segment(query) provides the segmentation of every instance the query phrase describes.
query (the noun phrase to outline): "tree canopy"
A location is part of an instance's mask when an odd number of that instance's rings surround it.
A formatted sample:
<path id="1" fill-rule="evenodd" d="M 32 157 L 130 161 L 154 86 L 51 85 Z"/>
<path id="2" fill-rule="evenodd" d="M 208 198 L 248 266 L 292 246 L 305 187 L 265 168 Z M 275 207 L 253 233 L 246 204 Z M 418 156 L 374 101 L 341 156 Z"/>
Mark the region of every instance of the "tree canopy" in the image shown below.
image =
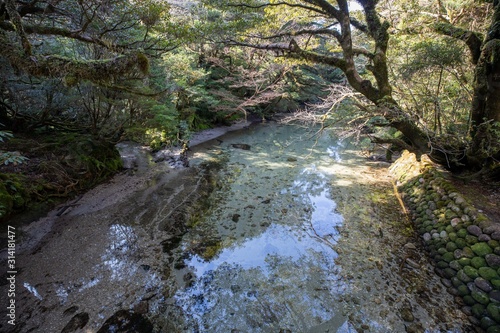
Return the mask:
<path id="1" fill-rule="evenodd" d="M 323 0 L 257 1 L 217 1 L 205 0 L 206 5 L 243 16 L 247 13 L 263 13 L 264 28 L 240 30 L 224 43 L 272 51 L 287 59 L 300 59 L 310 63 L 328 65 L 341 70 L 350 86 L 370 103 L 363 106 L 366 115 L 379 119 L 374 124 L 393 128 L 404 135 L 400 138 L 373 138 L 379 142 L 391 142 L 420 153 L 428 153 L 435 160 L 451 168 L 462 166 L 482 168 L 497 164 L 500 155 L 498 124 L 499 117 L 497 60 L 498 44 L 497 33 L 500 8 L 497 3 L 444 1 L 433 2 L 360 0 L 355 3 L 346 0 L 332 1 Z M 460 122 L 468 118 L 466 129 L 457 137 L 451 122 L 443 127 L 442 116 L 457 111 L 461 112 Z M 421 108 L 427 107 L 425 99 L 434 100 L 433 127 Z M 444 103 L 445 93 L 454 95 L 455 103 L 468 102 L 467 110 Z M 418 80 L 424 80 L 427 74 L 433 78 L 422 93 L 431 95 L 416 95 Z M 463 65 L 467 56 L 472 66 L 464 70 Z M 456 97 L 471 94 L 470 101 Z M 454 80 L 442 81 L 452 75 Z M 410 104 L 414 110 L 406 108 Z"/>
<path id="2" fill-rule="evenodd" d="M 428 154 L 436 161 L 452 169 L 498 170 L 500 154 L 500 78 L 498 25 L 500 12 L 498 2 L 459 0 L 422 1 L 370 0 L 281 0 L 123 1 L 35 0 L 29 1 L 1 0 L 0 5 L 0 38 L 5 47 L 0 50 L 0 64 L 3 75 L 0 103 L 0 123 L 13 130 L 29 130 L 48 127 L 89 131 L 100 137 L 117 140 L 124 134 L 159 145 L 178 140 L 184 125 L 194 130 L 252 114 L 264 117 L 273 110 L 291 112 L 306 108 L 320 110 L 329 117 L 351 117 L 349 124 L 365 131 L 373 141 Z"/>

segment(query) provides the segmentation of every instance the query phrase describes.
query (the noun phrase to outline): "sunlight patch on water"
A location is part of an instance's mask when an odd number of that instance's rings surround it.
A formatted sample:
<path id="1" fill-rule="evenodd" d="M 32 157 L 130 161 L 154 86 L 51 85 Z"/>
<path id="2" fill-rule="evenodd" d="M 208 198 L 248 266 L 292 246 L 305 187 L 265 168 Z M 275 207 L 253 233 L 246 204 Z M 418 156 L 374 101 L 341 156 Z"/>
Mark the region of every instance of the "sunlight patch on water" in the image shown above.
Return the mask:
<path id="1" fill-rule="evenodd" d="M 137 236 L 132 227 L 118 224 L 114 224 L 110 226 L 109 235 L 109 245 L 102 257 L 103 262 L 110 270 L 112 274 L 111 278 L 114 279 L 121 280 L 134 274 L 138 266 L 130 263 L 130 257 L 136 250 Z"/>

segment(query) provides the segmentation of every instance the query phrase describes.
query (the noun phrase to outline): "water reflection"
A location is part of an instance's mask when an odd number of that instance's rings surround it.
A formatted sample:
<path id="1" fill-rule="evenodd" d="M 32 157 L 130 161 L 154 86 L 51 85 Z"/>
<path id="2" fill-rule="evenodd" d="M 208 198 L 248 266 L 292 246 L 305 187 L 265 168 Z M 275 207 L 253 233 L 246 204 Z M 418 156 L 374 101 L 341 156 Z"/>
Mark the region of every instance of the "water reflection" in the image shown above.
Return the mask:
<path id="1" fill-rule="evenodd" d="M 137 250 L 137 236 L 132 227 L 118 224 L 114 224 L 110 226 L 109 235 L 109 245 L 102 257 L 103 264 L 108 267 L 112 274 L 111 278 L 120 280 L 132 275 L 133 275 L 138 268 L 138 266 L 130 262 L 130 259 L 135 257 Z"/>
<path id="2" fill-rule="evenodd" d="M 44 299 L 41 296 L 35 287 L 26 282 L 24 282 L 23 285 L 25 288 L 37 298 L 40 300 Z"/>
<path id="3" fill-rule="evenodd" d="M 262 189 L 272 191 L 273 184 L 275 193 L 267 195 L 273 200 L 262 201 L 261 209 L 265 209 L 264 217 L 256 213 L 238 216 L 237 225 L 261 225 L 261 229 L 247 232 L 230 246 L 223 249 L 208 262 L 198 255 L 193 255 L 184 262 L 192 270 L 193 280 L 189 287 L 177 291 L 174 297 L 176 304 L 183 310 L 188 332 L 355 332 L 343 315 L 342 303 L 338 298 L 348 287 L 340 277 L 340 269 L 334 264 L 337 254 L 333 248 L 339 236 L 338 228 L 343 224 L 343 217 L 335 212 L 336 204 L 330 194 L 328 183 L 332 175 L 326 171 L 328 161 L 323 165 L 311 163 L 311 159 L 298 162 L 291 168 L 278 167 L 271 168 L 264 158 L 281 152 L 282 146 L 273 141 L 268 146 L 260 145 L 262 159 L 257 161 L 256 156 L 243 153 L 236 157 L 238 168 L 238 175 L 228 192 L 232 194 L 228 199 L 220 202 L 206 219 L 206 223 L 217 223 L 238 205 L 247 205 L 249 198 L 263 198 Z M 259 218 L 271 217 L 272 224 L 261 224 Z M 327 147 L 316 147 L 328 155 Z M 332 157 L 341 159 L 338 151 Z M 239 202 L 235 195 L 244 195 Z M 259 174 L 266 177 L 255 178 Z M 188 251 L 189 244 L 183 250 Z M 269 178 L 273 181 L 271 188 Z"/>
<path id="4" fill-rule="evenodd" d="M 336 295 L 343 292 L 345 285 L 339 280 L 334 262 L 337 255 L 333 249 L 310 235 L 310 230 L 278 225 L 272 225 L 260 236 L 245 240 L 243 244 L 224 249 L 217 257 L 208 262 L 196 255 L 186 262 L 193 268 L 196 278 L 193 286 L 177 293 L 175 299 L 185 312 L 190 327 L 202 332 L 239 330 L 246 331 L 250 326 L 254 332 L 277 332 L 281 329 L 300 331 L 331 321 L 329 328 L 340 328 L 346 321 L 339 312 Z M 218 330 L 212 330 L 215 324 Z"/>
<path id="5" fill-rule="evenodd" d="M 342 148 L 345 148 L 345 146 L 342 140 L 338 140 L 337 143 L 337 145 L 328 147 L 327 150 L 327 152 L 331 158 L 332 157 L 336 162 L 341 162 L 342 160 L 341 156 L 340 151 Z"/>

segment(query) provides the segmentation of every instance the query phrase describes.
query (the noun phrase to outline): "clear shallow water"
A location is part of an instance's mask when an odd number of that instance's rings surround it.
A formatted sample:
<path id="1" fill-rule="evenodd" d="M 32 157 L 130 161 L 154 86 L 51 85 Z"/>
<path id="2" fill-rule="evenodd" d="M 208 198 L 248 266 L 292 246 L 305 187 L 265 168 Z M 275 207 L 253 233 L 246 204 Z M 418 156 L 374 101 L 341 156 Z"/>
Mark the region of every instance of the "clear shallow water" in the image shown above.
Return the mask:
<path id="1" fill-rule="evenodd" d="M 340 160 L 337 148 L 328 146 L 329 139 L 314 145 L 314 139 L 306 139 L 314 133 L 303 133 L 300 137 L 293 128 L 271 126 L 257 129 L 254 137 L 263 141 L 239 137 L 237 143 L 229 139 L 220 146 L 229 156 L 228 168 L 223 173 L 222 182 L 227 181 L 222 190 L 214 194 L 217 203 L 206 218 L 195 227 L 193 240 L 186 239 L 182 249 L 189 252 L 189 244 L 202 240 L 204 236 L 219 239 L 220 249 L 210 260 L 195 253 L 185 262 L 193 277 L 191 286 L 178 290 L 174 297 L 176 304 L 183 309 L 187 326 L 193 331 L 206 332 L 277 332 L 289 330 L 293 332 L 305 332 L 319 326 L 332 332 L 353 332 L 339 305 L 337 296 L 345 291 L 346 286 L 338 276 L 339 267 L 334 264 L 337 256 L 334 246 L 339 235 L 337 228 L 343 224 L 342 216 L 335 211 L 336 204 L 328 189 L 328 182 L 332 176 L 328 171 L 328 164 Z M 233 143 L 250 144 L 250 151 L 231 147 Z M 309 155 L 310 151 L 324 151 L 326 156 Z"/>
<path id="2" fill-rule="evenodd" d="M 319 136 L 309 129 L 268 124 L 237 134 L 228 136 L 209 152 L 196 155 L 193 163 L 215 156 L 225 156 L 228 160 L 226 167 L 220 171 L 221 187 L 212 194 L 210 211 L 185 236 L 177 251 L 184 267 L 175 271 L 178 288 L 171 299 L 174 310 L 168 313 L 180 318 L 179 332 L 467 332 L 456 318 L 461 315 L 453 312 L 454 317 L 446 317 L 455 306 L 426 261 L 421 261 L 422 270 L 405 273 L 400 261 L 409 255 L 405 244 L 410 240 L 401 233 L 405 222 L 395 198 L 391 196 L 392 187 L 387 178 L 377 179 L 378 172 L 370 167 L 345 144 L 326 134 Z M 437 297 L 438 301 L 431 306 L 421 297 Z M 434 310 L 447 314 L 436 319 Z M 379 181 L 381 189 L 370 188 Z M 441 302 L 443 307 L 434 307 Z"/>

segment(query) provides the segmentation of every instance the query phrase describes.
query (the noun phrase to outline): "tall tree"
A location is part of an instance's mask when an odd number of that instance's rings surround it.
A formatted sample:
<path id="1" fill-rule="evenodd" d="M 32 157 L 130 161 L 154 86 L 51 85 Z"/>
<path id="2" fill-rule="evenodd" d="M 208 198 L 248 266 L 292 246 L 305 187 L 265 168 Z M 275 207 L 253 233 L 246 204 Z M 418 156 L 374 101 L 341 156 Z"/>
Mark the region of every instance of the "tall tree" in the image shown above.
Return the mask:
<path id="1" fill-rule="evenodd" d="M 423 128 L 415 117 L 401 107 L 394 95 L 390 74 L 391 65 L 389 61 L 391 29 L 390 18 L 381 15 L 379 0 L 357 0 L 361 11 L 351 11 L 352 3 L 346 0 L 294 0 L 214 1 L 208 0 L 204 3 L 236 13 L 255 12 L 266 12 L 268 21 L 265 29 L 251 33 L 247 32 L 225 42 L 229 43 L 273 51 L 287 58 L 300 59 L 314 63 L 332 66 L 342 70 L 350 86 L 365 97 L 372 105 L 365 112 L 383 117 L 384 121 L 378 124 L 395 128 L 404 135 L 404 142 L 398 139 L 385 140 L 411 148 L 416 152 L 429 154 L 433 159 L 449 167 L 453 167 L 463 164 L 480 168 L 500 158 L 499 135 L 496 125 L 500 111 L 497 100 L 498 60 L 499 45 L 498 40 L 499 4 L 493 4 L 495 12 L 485 39 L 480 39 L 481 34 L 473 33 L 466 41 L 467 45 L 474 45 L 473 57 L 476 61 L 476 68 L 474 98 L 471 108 L 474 127 L 468 144 L 457 147 L 455 142 L 444 141 L 428 128 Z"/>

